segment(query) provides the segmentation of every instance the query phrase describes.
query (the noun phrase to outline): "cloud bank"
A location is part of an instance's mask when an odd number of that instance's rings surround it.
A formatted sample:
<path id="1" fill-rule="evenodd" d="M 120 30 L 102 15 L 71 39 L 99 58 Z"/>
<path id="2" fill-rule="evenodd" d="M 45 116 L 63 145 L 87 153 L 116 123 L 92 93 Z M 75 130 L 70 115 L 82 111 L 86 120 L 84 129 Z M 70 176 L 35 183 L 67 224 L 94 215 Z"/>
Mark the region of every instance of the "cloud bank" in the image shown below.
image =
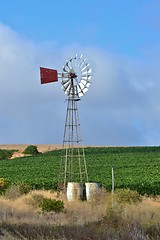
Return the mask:
<path id="1" fill-rule="evenodd" d="M 93 70 L 92 84 L 89 90 L 79 103 L 79 114 L 84 145 L 99 145 L 118 146 L 141 145 L 160 145 L 160 126 L 159 122 L 160 116 L 160 74 L 158 50 L 144 54 L 137 59 L 126 56 L 115 55 L 105 50 L 94 47 L 84 47 L 76 44 L 63 48 L 53 43 L 41 43 L 37 44 L 24 38 L 13 31 L 10 27 L 0 24 L 0 120 L 0 144 L 51 144 L 62 143 L 66 109 L 66 97 L 62 91 L 60 82 L 44 85 L 40 85 L 39 66 L 55 68 L 60 72 L 65 62 L 65 60 L 76 53 L 82 53 L 88 60 Z"/>

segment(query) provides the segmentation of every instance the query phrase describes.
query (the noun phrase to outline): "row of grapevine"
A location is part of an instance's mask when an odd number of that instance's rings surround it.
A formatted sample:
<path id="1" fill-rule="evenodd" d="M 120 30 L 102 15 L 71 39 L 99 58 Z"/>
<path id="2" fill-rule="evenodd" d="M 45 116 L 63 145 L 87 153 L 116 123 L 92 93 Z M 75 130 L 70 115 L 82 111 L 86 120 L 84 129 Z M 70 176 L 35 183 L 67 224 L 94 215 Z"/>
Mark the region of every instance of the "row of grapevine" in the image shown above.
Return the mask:
<path id="1" fill-rule="evenodd" d="M 88 170 L 89 177 L 89 181 L 97 182 L 101 182 L 103 186 L 109 190 L 111 190 L 111 168 L 114 167 L 115 181 L 115 188 L 128 188 L 139 191 L 139 193 L 152 195 L 160 195 L 160 147 L 113 147 L 103 148 L 97 147 L 99 148 L 86 148 L 85 151 Z M 0 160 L 0 178 L 4 178 L 11 183 L 25 183 L 30 185 L 34 188 L 56 189 L 58 178 L 59 166 L 61 155 L 61 150 L 55 150 L 47 153 L 10 160 Z"/>

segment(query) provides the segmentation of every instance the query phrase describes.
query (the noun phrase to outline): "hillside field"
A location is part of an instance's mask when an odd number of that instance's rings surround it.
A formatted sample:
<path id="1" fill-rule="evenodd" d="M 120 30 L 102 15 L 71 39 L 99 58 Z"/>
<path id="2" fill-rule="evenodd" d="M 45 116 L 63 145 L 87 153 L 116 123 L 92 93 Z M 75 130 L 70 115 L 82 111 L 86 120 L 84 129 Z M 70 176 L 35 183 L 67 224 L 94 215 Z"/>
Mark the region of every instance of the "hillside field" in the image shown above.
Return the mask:
<path id="1" fill-rule="evenodd" d="M 142 194 L 153 195 L 160 195 L 160 146 L 156 147 L 86 147 L 85 151 L 88 173 L 90 182 L 100 182 L 109 191 L 111 191 L 112 183 L 111 169 L 114 168 L 115 182 L 115 189 L 120 188 L 129 188 L 137 191 Z M 57 148 L 56 150 L 48 150 L 35 156 L 29 156 L 18 158 L 0 160 L 0 178 L 4 178 L 5 180 L 15 184 L 23 183 L 31 185 L 34 189 L 55 189 L 57 184 L 58 178 L 59 167 L 62 151 Z"/>

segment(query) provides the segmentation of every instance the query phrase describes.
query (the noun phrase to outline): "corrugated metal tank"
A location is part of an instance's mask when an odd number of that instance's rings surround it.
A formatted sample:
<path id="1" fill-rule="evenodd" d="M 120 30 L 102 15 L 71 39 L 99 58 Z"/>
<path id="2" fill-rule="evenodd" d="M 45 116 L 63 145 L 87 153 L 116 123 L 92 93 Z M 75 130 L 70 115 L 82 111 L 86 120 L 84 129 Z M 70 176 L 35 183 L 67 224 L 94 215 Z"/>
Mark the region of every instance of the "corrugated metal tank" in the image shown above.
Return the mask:
<path id="1" fill-rule="evenodd" d="M 86 200 L 88 201 L 93 199 L 96 193 L 98 193 L 99 189 L 100 191 L 101 185 L 100 183 L 88 182 L 86 184 L 85 182 L 86 192 Z"/>
<path id="2" fill-rule="evenodd" d="M 82 200 L 83 198 L 83 185 L 82 183 L 74 182 L 68 182 L 67 187 L 67 197 L 68 201 Z"/>

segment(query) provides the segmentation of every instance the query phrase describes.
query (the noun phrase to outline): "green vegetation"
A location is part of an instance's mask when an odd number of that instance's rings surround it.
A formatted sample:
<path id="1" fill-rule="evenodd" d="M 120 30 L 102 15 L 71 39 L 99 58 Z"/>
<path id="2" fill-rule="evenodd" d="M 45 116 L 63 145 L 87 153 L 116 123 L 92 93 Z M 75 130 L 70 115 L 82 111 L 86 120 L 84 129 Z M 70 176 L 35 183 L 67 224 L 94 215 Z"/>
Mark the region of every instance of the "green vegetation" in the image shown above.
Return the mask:
<path id="1" fill-rule="evenodd" d="M 60 200 L 53 199 L 48 197 L 44 197 L 43 195 L 38 193 L 34 193 L 33 195 L 32 193 L 32 197 L 29 201 L 29 204 L 35 207 L 36 208 L 40 208 L 42 212 L 54 212 L 56 213 L 63 212 L 65 208 L 64 207 L 64 202 Z"/>
<path id="2" fill-rule="evenodd" d="M 10 184 L 10 183 L 5 180 L 6 179 L 0 178 L 0 194 L 1 194 L 5 193 L 8 188 L 9 188 Z"/>
<path id="3" fill-rule="evenodd" d="M 142 201 L 142 196 L 140 194 L 135 191 L 128 189 L 117 189 L 115 192 L 115 198 L 117 199 L 115 199 L 118 204 L 133 204 L 131 203 L 135 204 Z"/>
<path id="4" fill-rule="evenodd" d="M 44 212 L 50 212 L 52 211 L 56 213 L 63 212 L 64 208 L 64 204 L 63 201 L 59 200 L 57 200 L 49 198 L 43 198 L 43 199 L 39 206 L 40 206 L 41 210 Z"/>
<path id="5" fill-rule="evenodd" d="M 111 168 L 114 167 L 115 183 L 115 189 L 130 189 L 136 191 L 141 194 L 156 195 L 160 195 L 160 147 L 116 147 L 102 148 L 86 148 L 85 151 L 87 165 L 88 169 L 89 181 L 97 182 L 101 182 L 103 186 L 109 191 L 111 190 Z M 9 160 L 4 160 L 0 161 L 0 177 L 13 184 L 25 184 L 30 186 L 35 189 L 56 189 L 60 162 L 62 153 L 62 150 L 56 150 L 45 153 L 21 158 L 17 158 L 11 161 Z"/>
<path id="6" fill-rule="evenodd" d="M 35 155 L 39 153 L 37 147 L 38 146 L 30 145 L 28 146 L 27 146 L 25 150 L 23 152 L 24 154 L 28 154 Z"/>
<path id="7" fill-rule="evenodd" d="M 0 149 L 0 160 L 7 159 L 9 159 L 16 150 L 10 150 Z"/>
<path id="8" fill-rule="evenodd" d="M 25 184 L 22 184 L 22 183 L 18 185 L 13 185 L 10 183 L 3 192 L 5 193 L 5 196 L 9 199 L 15 199 L 19 197 L 24 194 L 26 194 L 33 189 L 30 188 L 32 187 Z"/>

